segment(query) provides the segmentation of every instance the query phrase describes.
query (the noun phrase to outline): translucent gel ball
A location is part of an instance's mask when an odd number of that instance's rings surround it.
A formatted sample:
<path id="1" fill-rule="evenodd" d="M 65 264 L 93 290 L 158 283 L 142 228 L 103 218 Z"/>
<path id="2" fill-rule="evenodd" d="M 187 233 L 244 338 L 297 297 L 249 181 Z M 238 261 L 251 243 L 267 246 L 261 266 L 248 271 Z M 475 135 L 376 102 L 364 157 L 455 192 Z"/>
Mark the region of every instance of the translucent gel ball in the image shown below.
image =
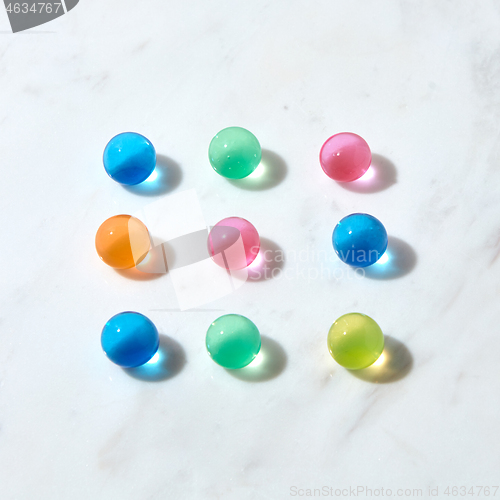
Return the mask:
<path id="1" fill-rule="evenodd" d="M 232 369 L 239 369 L 249 364 L 258 355 L 261 345 L 261 339 L 259 331 L 253 322 L 243 316 L 235 314 L 230 314 L 219 317 L 211 324 L 207 332 L 206 339 L 206 345 L 208 353 L 214 361 L 225 368 Z"/>
<path id="2" fill-rule="evenodd" d="M 340 182 L 348 182 L 353 181 L 361 177 L 369 168 L 371 164 L 371 152 L 369 146 L 363 138 L 353 133 L 344 132 L 334 135 L 327 140 L 323 145 L 320 152 L 320 161 L 323 171 L 331 178 Z"/>
<path id="3" fill-rule="evenodd" d="M 133 267 L 140 263 L 148 253 L 150 249 L 150 239 L 147 227 L 138 219 L 129 215 L 118 215 L 110 218 L 103 222 L 96 233 L 95 244 L 97 252 L 102 261 L 113 268 L 120 269 L 128 269 Z"/>
<path id="4" fill-rule="evenodd" d="M 366 368 L 372 364 L 379 358 L 383 351 L 384 347 L 384 336 L 378 324 L 370 317 L 360 313 L 350 313 L 344 315 L 337 319 L 330 329 L 328 334 L 327 341 L 328 348 L 331 355 L 337 363 L 348 369 L 354 370 Z"/>
<path id="5" fill-rule="evenodd" d="M 104 151 L 103 158 L 104 167 L 108 175 L 115 181 L 125 185 L 136 185 L 143 182 L 151 175 L 155 168 L 156 164 L 156 152 L 151 142 L 145 137 L 139 134 L 131 132 L 127 132 L 119 134 L 111 139 L 108 143 Z"/>
<path id="6" fill-rule="evenodd" d="M 387 249 L 388 241 L 387 233 L 382 223 L 377 219 L 369 214 L 355 213 L 344 218 L 338 223 L 333 232 L 332 240 L 334 249 L 338 257 L 347 264 L 358 267 L 367 267 L 377 262 Z"/>
<path id="7" fill-rule="evenodd" d="M 240 127 L 229 127 L 219 132 L 212 140 L 209 146 L 209 160 L 214 170 L 219 174 L 224 177 L 232 179 L 240 179 L 246 177 L 252 173 L 260 163 L 262 154 L 260 144 L 256 137 L 249 131 Z"/>
<path id="8" fill-rule="evenodd" d="M 248 220 L 238 217 L 229 217 L 218 222 L 211 230 L 208 237 L 208 247 L 209 253 L 215 263 L 221 267 L 232 270 L 237 270 L 242 269 L 250 265 L 258 255 L 260 247 L 260 240 L 259 235 L 255 227 Z"/>
<path id="9" fill-rule="evenodd" d="M 151 320 L 139 313 L 135 312 L 122 312 L 112 317 L 105 325 L 102 331 L 101 338 L 101 345 L 108 358 L 114 363 L 123 367 L 137 367 L 147 362 L 154 356 L 158 349 L 159 345 L 159 335 L 157 329 Z"/>

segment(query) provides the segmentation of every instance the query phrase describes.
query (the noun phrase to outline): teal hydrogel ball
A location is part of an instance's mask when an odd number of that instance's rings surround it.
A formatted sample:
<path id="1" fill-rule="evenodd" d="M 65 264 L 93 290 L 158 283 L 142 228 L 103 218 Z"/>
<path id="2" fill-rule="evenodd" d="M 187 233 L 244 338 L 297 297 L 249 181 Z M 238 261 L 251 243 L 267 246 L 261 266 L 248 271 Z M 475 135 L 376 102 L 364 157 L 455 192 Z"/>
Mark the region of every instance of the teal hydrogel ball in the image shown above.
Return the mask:
<path id="1" fill-rule="evenodd" d="M 253 322 L 243 316 L 236 314 L 229 314 L 220 317 L 211 324 L 206 335 L 206 343 L 207 351 L 214 361 L 225 368 L 232 369 L 238 369 L 248 365 L 258 355 L 261 345 L 261 339 L 259 331 Z"/>
<path id="2" fill-rule="evenodd" d="M 231 127 L 221 130 L 212 140 L 209 147 L 209 160 L 214 170 L 222 176 L 231 179 L 240 179 L 246 177 L 252 173 L 260 163 L 262 154 L 260 143 L 254 135 L 249 131 L 240 127 Z"/>

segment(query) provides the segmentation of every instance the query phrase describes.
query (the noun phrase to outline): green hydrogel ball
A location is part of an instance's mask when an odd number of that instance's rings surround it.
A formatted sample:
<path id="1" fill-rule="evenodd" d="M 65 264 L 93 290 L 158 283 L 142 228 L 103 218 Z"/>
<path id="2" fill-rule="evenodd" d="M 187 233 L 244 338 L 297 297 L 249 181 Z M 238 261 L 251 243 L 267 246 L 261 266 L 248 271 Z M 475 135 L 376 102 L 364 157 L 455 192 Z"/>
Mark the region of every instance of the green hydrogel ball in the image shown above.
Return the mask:
<path id="1" fill-rule="evenodd" d="M 261 346 L 261 339 L 259 331 L 253 322 L 243 316 L 235 314 L 230 314 L 219 317 L 211 324 L 207 332 L 206 339 L 206 345 L 209 354 L 215 362 L 224 367 L 230 369 L 236 369 L 241 368 L 249 364 L 257 355 Z"/>
<path id="2" fill-rule="evenodd" d="M 338 318 L 329 330 L 327 341 L 329 351 L 335 361 L 345 368 L 354 370 L 366 368 L 375 362 L 380 356 L 384 348 L 384 336 L 382 331 L 376 322 L 368 316 L 360 313 L 349 313 Z"/>
<path id="3" fill-rule="evenodd" d="M 214 170 L 219 174 L 227 178 L 234 179 L 240 179 L 246 177 L 252 173 L 260 163 L 262 153 L 260 144 L 256 137 L 249 131 L 240 127 L 231 127 L 223 129 L 212 140 L 209 147 L 209 160 Z"/>

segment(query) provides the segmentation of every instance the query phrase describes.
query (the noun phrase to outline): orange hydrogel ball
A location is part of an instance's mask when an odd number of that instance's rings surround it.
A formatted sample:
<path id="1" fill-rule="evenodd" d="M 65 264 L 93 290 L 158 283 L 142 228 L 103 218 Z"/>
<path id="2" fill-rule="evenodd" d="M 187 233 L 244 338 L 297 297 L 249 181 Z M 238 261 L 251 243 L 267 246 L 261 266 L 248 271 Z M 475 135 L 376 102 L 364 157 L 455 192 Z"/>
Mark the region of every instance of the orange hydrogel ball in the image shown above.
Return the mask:
<path id="1" fill-rule="evenodd" d="M 110 218 L 103 222 L 96 233 L 95 243 L 97 252 L 102 261 L 108 265 L 116 269 L 126 269 L 134 267 L 141 262 L 150 250 L 150 239 L 147 227 L 138 219 L 129 215 L 118 215 Z"/>

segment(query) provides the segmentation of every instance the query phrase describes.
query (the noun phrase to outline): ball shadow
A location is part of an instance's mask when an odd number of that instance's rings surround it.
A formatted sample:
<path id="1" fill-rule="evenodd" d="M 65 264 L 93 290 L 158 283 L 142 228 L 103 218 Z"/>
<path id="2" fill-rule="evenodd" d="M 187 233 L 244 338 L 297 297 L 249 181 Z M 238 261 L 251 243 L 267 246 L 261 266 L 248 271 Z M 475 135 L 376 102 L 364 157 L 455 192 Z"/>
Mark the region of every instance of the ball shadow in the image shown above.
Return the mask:
<path id="1" fill-rule="evenodd" d="M 156 196 L 170 192 L 180 185 L 182 178 L 182 171 L 178 163 L 164 155 L 157 155 L 157 160 L 155 169 L 149 178 L 137 185 L 131 186 L 124 186 L 125 189 L 135 194 L 146 196 Z"/>
<path id="2" fill-rule="evenodd" d="M 360 178 L 351 182 L 339 182 L 338 184 L 343 188 L 350 191 L 358 193 L 367 194 L 379 192 L 387 189 L 397 183 L 397 172 L 396 168 L 392 162 L 384 156 L 377 154 L 373 154 L 371 165 L 367 172 Z"/>
<path id="3" fill-rule="evenodd" d="M 157 245 L 152 248 L 144 258 L 136 267 L 128 269 L 115 269 L 115 272 L 128 279 L 136 281 L 148 281 L 158 279 L 168 272 L 168 268 L 165 253 L 165 247 L 168 243 L 157 241 Z"/>
<path id="4" fill-rule="evenodd" d="M 364 274 L 367 278 L 381 280 L 385 280 L 396 279 L 409 273 L 415 268 L 417 261 L 417 255 L 411 246 L 403 240 L 395 237 L 389 236 L 388 241 L 388 246 L 385 254 L 379 261 L 372 265 L 364 268 Z"/>
<path id="5" fill-rule="evenodd" d="M 164 274 L 158 273 L 145 273 L 141 271 L 134 267 L 129 269 L 115 269 L 115 272 L 125 278 L 135 281 L 151 281 L 159 278 Z"/>
<path id="6" fill-rule="evenodd" d="M 148 363 L 134 368 L 122 368 L 126 373 L 132 377 L 144 381 L 157 382 L 171 378 L 178 374 L 184 367 L 186 363 L 186 357 L 185 352 L 181 345 L 175 340 L 165 335 L 160 334 L 160 344 L 157 353 Z"/>
<path id="7" fill-rule="evenodd" d="M 244 190 L 257 191 L 270 189 L 281 183 L 286 177 L 288 169 L 286 163 L 282 157 L 275 153 L 266 149 L 262 149 L 262 157 L 261 162 L 255 171 L 247 177 L 242 179 L 227 179 L 231 184 Z"/>
<path id="8" fill-rule="evenodd" d="M 287 364 L 287 357 L 286 353 L 280 344 L 274 340 L 266 336 L 261 336 L 261 349 L 254 361 L 244 368 L 233 370 L 227 369 L 226 371 L 234 377 L 247 382 L 263 382 L 271 380 L 281 374 L 284 370 Z"/>
<path id="9" fill-rule="evenodd" d="M 400 341 L 390 336 L 385 336 L 385 347 L 380 359 L 372 365 L 362 370 L 348 370 L 351 374 L 360 379 L 374 383 L 391 383 L 400 380 L 409 374 L 413 366 L 413 357 L 407 347 Z"/>
<path id="10" fill-rule="evenodd" d="M 260 242 L 261 244 L 259 252 L 254 262 L 247 268 L 248 272 L 248 276 L 247 281 L 252 281 L 257 282 L 270 280 L 280 274 L 284 264 L 284 252 L 278 245 L 268 238 L 260 238 Z"/>

